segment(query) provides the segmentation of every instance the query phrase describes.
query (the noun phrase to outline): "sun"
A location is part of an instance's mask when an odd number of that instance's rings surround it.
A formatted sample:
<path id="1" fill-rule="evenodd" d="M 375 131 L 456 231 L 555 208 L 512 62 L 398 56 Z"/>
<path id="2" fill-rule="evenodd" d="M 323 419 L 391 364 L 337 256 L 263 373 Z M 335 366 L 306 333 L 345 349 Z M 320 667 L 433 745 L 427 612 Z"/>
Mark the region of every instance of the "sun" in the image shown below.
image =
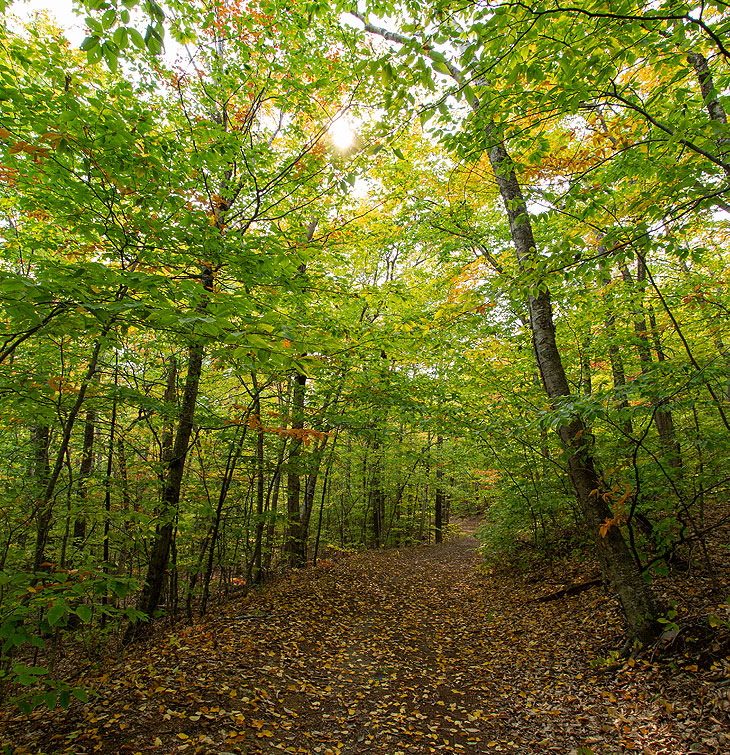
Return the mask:
<path id="1" fill-rule="evenodd" d="M 343 151 L 351 147 L 355 139 L 355 134 L 351 125 L 346 118 L 340 117 L 331 124 L 328 131 L 331 141 L 336 148 Z"/>

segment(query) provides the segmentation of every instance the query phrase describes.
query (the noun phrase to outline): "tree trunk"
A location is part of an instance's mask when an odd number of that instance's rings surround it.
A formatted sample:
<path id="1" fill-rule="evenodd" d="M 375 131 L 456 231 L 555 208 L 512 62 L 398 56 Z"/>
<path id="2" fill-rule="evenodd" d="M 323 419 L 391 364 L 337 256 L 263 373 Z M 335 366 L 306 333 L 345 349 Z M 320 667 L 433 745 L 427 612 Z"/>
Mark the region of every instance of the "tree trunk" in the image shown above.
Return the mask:
<path id="1" fill-rule="evenodd" d="M 302 435 L 295 433 L 304 429 L 304 404 L 306 380 L 306 375 L 299 373 L 295 373 L 291 406 L 291 424 L 293 435 L 289 454 L 287 484 L 287 506 L 288 528 L 285 549 L 290 567 L 299 568 L 306 564 L 306 543 L 301 524 L 301 499 Z"/>
<path id="2" fill-rule="evenodd" d="M 180 408 L 177 428 L 169 460 L 166 466 L 166 475 L 162 491 L 161 502 L 160 523 L 150 550 L 148 568 L 143 588 L 138 603 L 138 609 L 151 621 L 160 601 L 167 569 L 175 522 L 193 423 L 203 365 L 204 353 L 203 343 L 199 341 L 190 346 L 186 379 Z M 213 270 L 206 266 L 201 271 L 201 282 L 206 292 L 203 299 L 196 309 L 199 314 L 207 309 L 208 293 L 213 288 Z M 129 626 L 124 639 L 130 641 L 140 630 L 140 620 L 134 620 Z"/>
<path id="3" fill-rule="evenodd" d="M 306 480 L 303 505 L 300 515 L 301 530 L 302 536 L 305 542 L 308 538 L 310 521 L 313 508 L 317 483 L 325 450 L 328 444 L 329 436 L 325 435 L 311 455 L 309 471 Z"/>
<path id="4" fill-rule="evenodd" d="M 253 414 L 257 422 L 256 451 L 256 512 L 254 549 L 247 575 L 247 581 L 256 584 L 261 583 L 262 573 L 262 558 L 263 536 L 265 523 L 264 518 L 265 490 L 265 459 L 264 455 L 265 447 L 264 431 L 261 419 L 261 413 L 260 390 L 257 382 L 256 373 L 252 372 L 252 383 L 254 394 Z"/>
<path id="5" fill-rule="evenodd" d="M 207 561 L 203 579 L 203 591 L 201 600 L 200 615 L 205 615 L 209 598 L 210 585 L 213 572 L 216 545 L 218 544 L 221 527 L 223 509 L 236 467 L 242 453 L 246 432 L 245 424 L 238 437 L 234 437 L 230 447 L 220 488 L 213 522 L 210 527 L 208 536 L 204 544 L 203 557 L 207 549 Z"/>
<path id="6" fill-rule="evenodd" d="M 383 453 L 378 439 L 376 436 L 372 444 L 372 460 L 370 484 L 368 494 L 371 512 L 372 535 L 371 544 L 373 548 L 380 548 L 383 544 L 383 536 L 385 513 L 385 493 L 383 488 L 382 473 Z"/>
<path id="7" fill-rule="evenodd" d="M 682 471 L 682 461 L 671 412 L 662 408 L 662 401 L 652 396 L 651 401 L 654 411 L 654 422 L 663 452 L 667 462 L 680 476 Z M 642 375 L 648 374 L 653 364 L 646 320 L 643 308 L 643 302 L 635 302 L 633 306 L 634 327 L 636 338 L 636 345 L 640 361 Z M 645 265 L 639 260 L 637 264 L 637 282 L 641 293 L 645 282 L 646 272 Z M 622 265 L 620 269 L 624 280 L 626 284 L 633 287 L 634 282 L 630 272 L 626 266 Z"/>
<path id="8" fill-rule="evenodd" d="M 122 530 L 124 538 L 119 555 L 117 567 L 117 573 L 121 574 L 125 571 L 128 555 L 129 530 L 131 519 L 131 513 L 132 505 L 130 497 L 125 448 L 123 439 L 119 437 L 116 442 L 117 456 L 117 462 L 121 487 L 122 503 Z"/>
<path id="9" fill-rule="evenodd" d="M 50 474 L 50 466 L 49 451 L 51 435 L 49 426 L 44 424 L 32 424 L 29 429 L 30 444 L 32 449 L 28 465 L 28 477 L 31 482 L 32 495 L 37 507 L 42 499 L 43 492 L 46 488 Z M 21 530 L 20 535 L 20 545 L 25 548 L 26 538 L 25 532 Z"/>
<path id="10" fill-rule="evenodd" d="M 76 553 L 82 550 L 86 534 L 86 517 L 84 509 L 86 504 L 88 480 L 93 471 L 94 455 L 93 448 L 96 430 L 96 410 L 90 406 L 86 411 L 81 462 L 79 468 L 77 496 L 80 511 L 75 515 L 73 529 L 73 546 Z"/>
<path id="11" fill-rule="evenodd" d="M 113 325 L 109 324 L 104 329 L 99 340 L 95 345 L 84 377 L 76 399 L 66 419 L 60 444 L 57 452 L 53 469 L 49 471 L 45 488 L 38 508 L 37 521 L 37 531 L 33 567 L 33 573 L 39 572 L 46 560 L 46 548 L 51 522 L 55 487 L 61 472 L 75 422 L 84 401 L 87 390 L 95 374 L 101 350 L 101 342 Z"/>
<path id="12" fill-rule="evenodd" d="M 438 435 L 436 444 L 437 448 L 437 453 L 435 477 L 435 492 L 434 496 L 435 500 L 434 518 L 435 544 L 442 543 L 443 539 L 444 492 L 442 487 L 443 475 L 441 452 L 443 444 L 443 439 L 441 435 Z"/>
<path id="13" fill-rule="evenodd" d="M 104 501 L 103 541 L 102 550 L 103 565 L 102 569 L 105 575 L 110 574 L 110 544 L 111 496 L 113 463 L 117 415 L 117 397 L 115 393 L 112 406 L 110 425 L 106 471 L 104 483 L 105 492 Z M 106 626 L 107 616 L 107 611 L 102 609 L 101 624 L 102 629 Z M 109 593 L 105 592 L 102 597 L 102 607 L 107 606 L 109 599 Z M 118 362 L 115 366 L 115 375 L 114 384 L 116 389 L 118 382 Z"/>
<path id="14" fill-rule="evenodd" d="M 595 466 L 590 430 L 579 416 L 572 416 L 559 429 L 559 436 L 571 454 L 568 460 L 569 473 L 574 487 L 605 578 L 609 580 L 620 599 L 631 638 L 647 643 L 656 637 L 661 627 L 657 620 L 660 614 L 659 606 L 633 558 L 618 526 L 610 525 L 602 536 L 602 525 L 614 520 L 605 489 Z M 556 340 L 551 300 L 548 288 L 544 288 L 528 295 L 528 308 L 534 353 L 545 391 L 552 401 L 571 395 Z M 529 265 L 536 257 L 536 246 L 527 207 L 509 157 L 503 145 L 498 142 L 489 149 L 489 158 L 508 218 L 513 243 L 520 265 Z M 491 123 L 486 132 L 490 138 L 495 127 Z"/>
<path id="15" fill-rule="evenodd" d="M 604 322 L 609 344 L 608 353 L 612 371 L 614 391 L 620 394 L 624 391 L 626 384 L 625 369 L 620 349 L 617 342 L 616 329 L 616 320 L 613 297 L 610 291 L 611 278 L 604 278 L 603 282 L 606 289 L 604 298 L 607 308 Z M 625 397 L 615 402 L 615 409 L 626 414 L 622 427 L 624 434 L 629 438 L 633 436 L 633 427 L 632 420 L 629 414 L 629 403 Z M 606 253 L 605 247 L 599 247 L 599 252 Z"/>
<path id="16" fill-rule="evenodd" d="M 588 396 L 592 395 L 592 379 L 590 353 L 592 344 L 592 335 L 590 325 L 588 325 L 586 333 L 582 341 L 581 348 L 581 388 L 583 395 Z"/>

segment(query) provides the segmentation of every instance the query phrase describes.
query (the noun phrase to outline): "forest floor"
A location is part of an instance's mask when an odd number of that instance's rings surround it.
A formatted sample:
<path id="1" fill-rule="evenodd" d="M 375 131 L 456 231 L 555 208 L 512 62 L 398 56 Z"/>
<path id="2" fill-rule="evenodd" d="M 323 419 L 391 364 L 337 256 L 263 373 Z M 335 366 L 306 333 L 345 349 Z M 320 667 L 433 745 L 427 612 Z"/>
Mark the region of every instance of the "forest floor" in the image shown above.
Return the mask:
<path id="1" fill-rule="evenodd" d="M 664 597 L 676 600 L 678 616 L 662 641 L 636 658 L 619 663 L 611 652 L 622 645 L 622 625 L 615 602 L 599 585 L 575 595 L 541 602 L 540 598 L 595 576 L 593 564 L 566 561 L 532 573 L 505 566 L 491 571 L 482 567 L 470 535 L 443 544 L 367 553 L 291 573 L 191 625 L 169 627 L 84 673 L 78 683 L 94 692 L 88 703 L 73 702 L 68 710 L 40 710 L 27 717 L 7 709 L 0 719 L 0 741 L 9 753 L 183 753 L 266 753 L 405 755 L 409 753 L 559 753 L 581 755 L 631 752 L 682 755 L 730 752 L 730 631 L 725 623 L 711 630 L 707 611 L 728 622 L 727 604 L 706 602 L 706 578 L 697 573 L 684 575 Z"/>

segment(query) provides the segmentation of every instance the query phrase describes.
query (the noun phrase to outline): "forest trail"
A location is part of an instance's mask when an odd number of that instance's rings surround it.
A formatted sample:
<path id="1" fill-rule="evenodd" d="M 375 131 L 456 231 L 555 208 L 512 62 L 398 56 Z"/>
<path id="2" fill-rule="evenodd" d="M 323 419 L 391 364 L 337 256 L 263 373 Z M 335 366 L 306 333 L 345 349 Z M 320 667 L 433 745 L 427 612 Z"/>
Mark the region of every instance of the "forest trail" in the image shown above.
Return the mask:
<path id="1" fill-rule="evenodd" d="M 97 693 L 87 704 L 73 703 L 68 711 L 37 711 L 29 720 L 16 712 L 7 718 L 2 739 L 12 753 L 247 753 L 320 753 L 330 755 L 432 753 L 559 753 L 580 755 L 632 752 L 681 755 L 730 752 L 722 681 L 730 664 L 720 651 L 700 662 L 679 650 L 672 666 L 647 659 L 609 671 L 589 664 L 620 645 L 621 626 L 612 600 L 598 587 L 566 599 L 536 602 L 535 598 L 588 576 L 575 570 L 529 578 L 506 571 L 493 575 L 480 568 L 475 539 L 467 535 L 442 545 L 365 553 L 287 575 L 266 589 L 230 603 L 216 616 L 156 634 L 82 681 Z"/>

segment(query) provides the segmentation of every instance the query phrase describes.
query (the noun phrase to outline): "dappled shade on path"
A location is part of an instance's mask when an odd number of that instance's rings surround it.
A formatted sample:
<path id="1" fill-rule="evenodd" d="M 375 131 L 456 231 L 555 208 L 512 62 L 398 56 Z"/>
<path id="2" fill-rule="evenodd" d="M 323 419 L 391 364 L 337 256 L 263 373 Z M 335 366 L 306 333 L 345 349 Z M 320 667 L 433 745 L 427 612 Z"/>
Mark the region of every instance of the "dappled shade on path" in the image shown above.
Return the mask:
<path id="1" fill-rule="evenodd" d="M 474 539 L 464 538 L 442 545 L 369 553 L 289 574 L 269 588 L 227 605 L 219 614 L 190 626 L 181 626 L 134 646 L 123 659 L 87 681 L 99 694 L 87 704 L 74 703 L 68 711 L 34 713 L 29 726 L 16 714 L 6 728 L 16 753 L 171 752 L 208 753 L 376 753 L 382 755 L 441 752 L 578 753 L 721 753 L 730 747 L 723 735 L 727 722 L 714 685 L 727 671 L 727 658 L 712 658 L 700 678 L 691 658 L 677 660 L 674 674 L 651 658 L 610 671 L 588 664 L 621 644 L 621 624 L 613 601 L 598 587 L 572 597 L 541 603 L 534 600 L 551 585 L 507 573 L 491 574 L 480 568 Z M 561 575 L 575 580 L 592 573 L 588 572 Z"/>

